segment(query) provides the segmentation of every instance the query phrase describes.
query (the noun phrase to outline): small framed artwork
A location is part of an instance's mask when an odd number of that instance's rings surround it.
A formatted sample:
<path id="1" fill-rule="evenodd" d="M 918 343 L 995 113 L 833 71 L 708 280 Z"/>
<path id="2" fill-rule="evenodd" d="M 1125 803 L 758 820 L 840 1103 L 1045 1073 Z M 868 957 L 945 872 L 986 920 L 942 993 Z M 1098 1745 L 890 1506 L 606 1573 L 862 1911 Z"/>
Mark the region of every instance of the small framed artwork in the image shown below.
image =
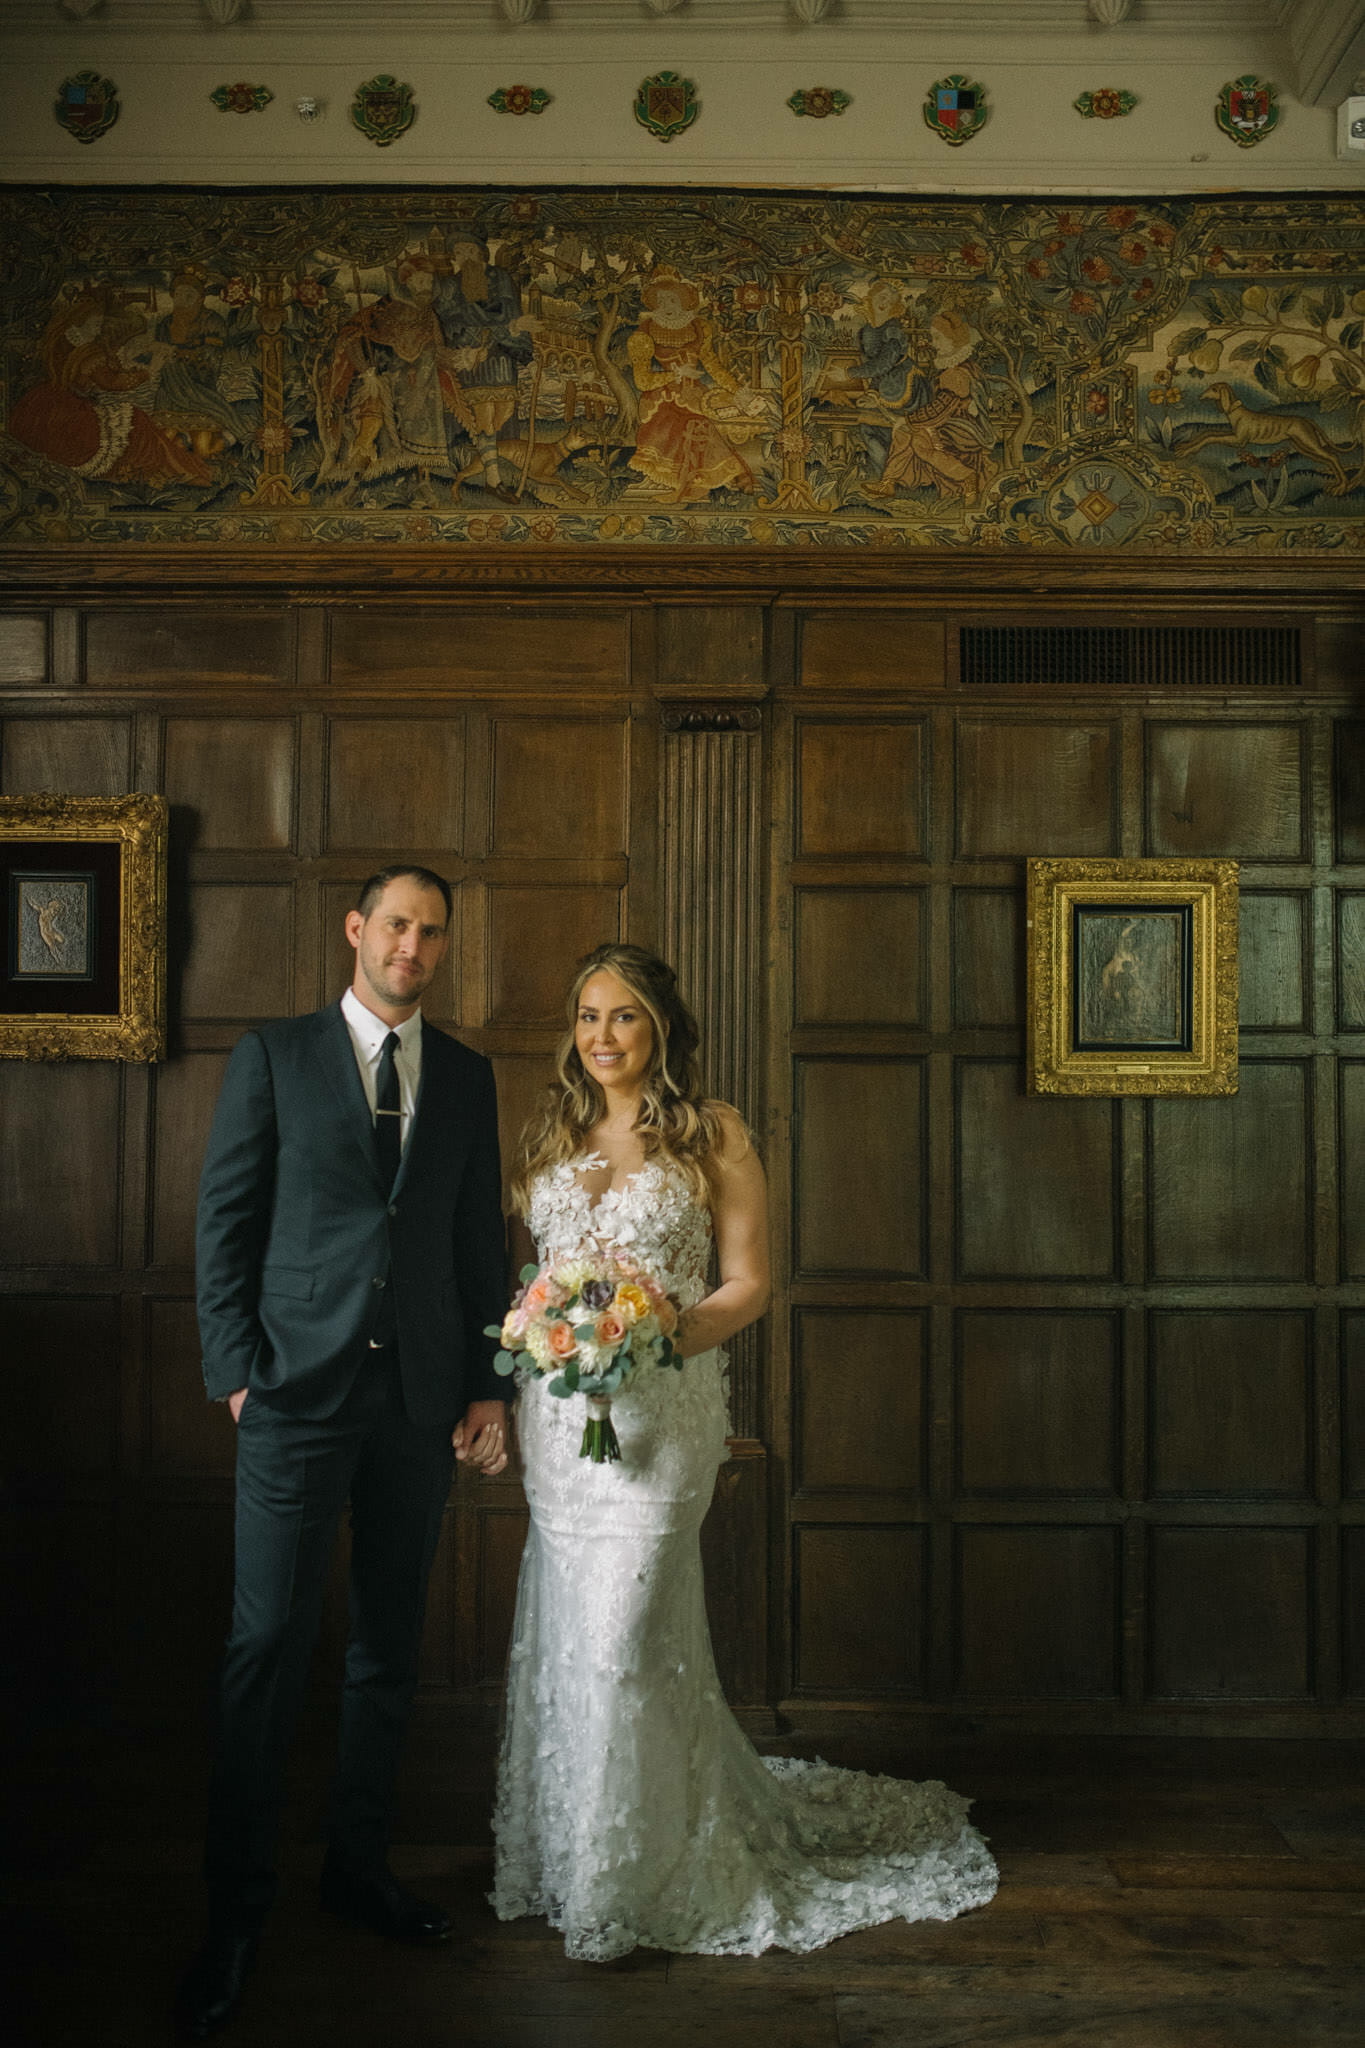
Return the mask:
<path id="1" fill-rule="evenodd" d="M 150 1061 L 165 1056 L 165 932 L 167 805 L 161 797 L 138 795 L 107 799 L 46 795 L 0 798 L 0 915 L 4 925 L 0 955 L 0 1056 L 45 1060 L 84 1058 Z"/>
<path id="2" fill-rule="evenodd" d="M 1217 1095 L 1237 1092 L 1237 863 L 1229 860 L 1037 859 L 1027 862 L 1028 1016 L 1027 1083 L 1029 1093 L 1079 1095 Z"/>

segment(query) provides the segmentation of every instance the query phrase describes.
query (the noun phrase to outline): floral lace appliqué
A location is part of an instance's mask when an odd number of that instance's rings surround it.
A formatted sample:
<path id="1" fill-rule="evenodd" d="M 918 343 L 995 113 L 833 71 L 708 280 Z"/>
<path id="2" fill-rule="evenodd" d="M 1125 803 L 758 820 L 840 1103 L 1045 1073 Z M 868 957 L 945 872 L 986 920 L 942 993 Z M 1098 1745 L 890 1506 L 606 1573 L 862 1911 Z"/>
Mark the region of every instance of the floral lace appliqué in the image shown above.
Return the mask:
<path id="1" fill-rule="evenodd" d="M 698 1536 L 725 1448 L 726 1419 L 720 1354 L 712 1352 L 673 1370 L 638 1372 L 612 1403 L 623 1461 L 598 1467 L 577 1457 L 582 1418 L 537 1379 L 520 1386 L 518 1416 L 531 1521 L 518 1588 L 495 1816 L 495 1908 L 503 1919 L 540 1914 L 563 1933 L 570 1957 L 606 1961 L 642 1944 L 677 1953 L 757 1954 L 772 1946 L 809 1951 L 855 1929 L 894 1919 L 948 1919 L 990 1899 L 998 1879 L 986 1845 L 966 1819 L 969 1801 L 937 1782 L 913 1783 L 800 1761 L 760 1758 L 727 1710 L 716 1675 L 706 1618 Z M 540 1176 L 529 1215 L 541 1253 L 574 1250 L 588 1233 L 626 1245 L 687 1306 L 707 1292 L 711 1220 L 674 1167 L 656 1162 L 594 1201 L 578 1177 L 579 1160 Z"/>

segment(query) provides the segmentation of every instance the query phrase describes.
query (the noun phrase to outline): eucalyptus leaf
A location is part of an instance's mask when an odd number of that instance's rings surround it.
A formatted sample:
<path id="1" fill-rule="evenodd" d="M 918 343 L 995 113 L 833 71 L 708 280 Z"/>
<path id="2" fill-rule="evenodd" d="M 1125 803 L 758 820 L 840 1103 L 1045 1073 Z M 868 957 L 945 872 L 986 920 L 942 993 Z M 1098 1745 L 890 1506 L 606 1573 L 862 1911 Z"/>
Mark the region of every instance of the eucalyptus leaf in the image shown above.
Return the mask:
<path id="1" fill-rule="evenodd" d="M 573 1333 L 578 1342 L 589 1341 L 595 1336 L 595 1325 L 591 1323 L 584 1323 L 573 1326 Z"/>
<path id="2" fill-rule="evenodd" d="M 563 1375 L 556 1377 L 549 1382 L 548 1390 L 550 1394 L 559 1398 L 567 1398 L 573 1390 L 569 1386 Z"/>
<path id="3" fill-rule="evenodd" d="M 500 1337 L 502 1325 L 490 1325 L 483 1328 L 483 1335 L 491 1337 Z"/>
<path id="4" fill-rule="evenodd" d="M 520 1269 L 519 1278 L 522 1285 L 529 1285 L 538 1275 L 540 1268 L 534 1264 L 526 1264 Z"/>
<path id="5" fill-rule="evenodd" d="M 511 1374 L 515 1367 L 515 1360 L 514 1355 L 505 1350 L 499 1350 L 495 1355 L 493 1362 L 495 1371 L 504 1376 Z"/>
<path id="6" fill-rule="evenodd" d="M 565 1365 L 563 1375 L 566 1384 L 571 1392 L 578 1391 L 580 1383 L 580 1374 L 578 1365 L 574 1360 L 568 1360 Z"/>

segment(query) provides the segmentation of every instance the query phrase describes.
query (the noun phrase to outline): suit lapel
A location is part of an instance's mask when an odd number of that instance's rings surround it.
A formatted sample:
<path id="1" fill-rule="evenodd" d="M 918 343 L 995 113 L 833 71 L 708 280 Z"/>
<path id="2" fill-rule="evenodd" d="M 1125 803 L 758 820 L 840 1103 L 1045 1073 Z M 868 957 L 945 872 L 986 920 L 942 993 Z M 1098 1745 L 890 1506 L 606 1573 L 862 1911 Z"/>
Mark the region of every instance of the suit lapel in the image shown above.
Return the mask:
<path id="1" fill-rule="evenodd" d="M 380 1180 L 373 1135 L 373 1123 L 346 1021 L 338 1002 L 321 1014 L 320 1065 L 342 1112 L 344 1127 L 363 1152 L 368 1167 L 377 1185 Z"/>

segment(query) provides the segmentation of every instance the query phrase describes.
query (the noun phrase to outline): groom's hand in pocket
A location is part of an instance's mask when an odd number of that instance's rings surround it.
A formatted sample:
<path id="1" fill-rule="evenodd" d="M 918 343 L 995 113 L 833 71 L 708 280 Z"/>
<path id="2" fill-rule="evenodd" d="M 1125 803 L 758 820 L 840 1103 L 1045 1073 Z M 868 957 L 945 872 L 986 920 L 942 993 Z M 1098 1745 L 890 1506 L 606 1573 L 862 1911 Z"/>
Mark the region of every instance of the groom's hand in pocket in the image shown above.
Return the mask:
<path id="1" fill-rule="evenodd" d="M 488 1477 L 496 1476 L 504 1470 L 508 1461 L 508 1415 L 506 1403 L 495 1400 L 472 1402 L 452 1434 L 456 1459 Z"/>

